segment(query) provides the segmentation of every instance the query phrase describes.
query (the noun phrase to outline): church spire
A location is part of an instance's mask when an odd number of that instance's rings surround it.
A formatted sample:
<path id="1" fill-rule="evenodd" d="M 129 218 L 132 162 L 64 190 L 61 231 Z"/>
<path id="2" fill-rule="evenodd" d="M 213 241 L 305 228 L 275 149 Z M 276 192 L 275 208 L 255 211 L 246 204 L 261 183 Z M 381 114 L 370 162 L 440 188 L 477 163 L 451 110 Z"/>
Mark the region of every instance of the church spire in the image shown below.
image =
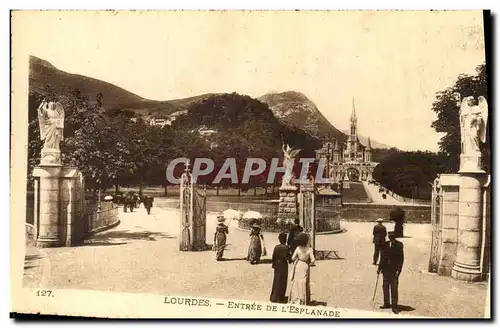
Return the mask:
<path id="1" fill-rule="evenodd" d="M 369 136 L 368 138 L 367 146 L 367 150 L 371 150 L 372 148 L 371 144 L 371 140 Z"/>
<path id="2" fill-rule="evenodd" d="M 357 121 L 356 113 L 355 111 L 354 98 L 352 98 L 352 107 L 351 122 L 353 122 Z"/>

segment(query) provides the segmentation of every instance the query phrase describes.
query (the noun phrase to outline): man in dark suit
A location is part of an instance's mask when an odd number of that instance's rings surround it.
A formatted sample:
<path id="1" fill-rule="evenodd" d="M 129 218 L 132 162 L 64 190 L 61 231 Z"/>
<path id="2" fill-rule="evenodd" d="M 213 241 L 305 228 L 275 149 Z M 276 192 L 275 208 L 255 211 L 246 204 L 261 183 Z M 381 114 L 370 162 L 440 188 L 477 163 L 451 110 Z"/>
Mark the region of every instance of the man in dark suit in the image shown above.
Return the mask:
<path id="1" fill-rule="evenodd" d="M 404 259 L 403 243 L 396 240 L 395 233 L 391 231 L 388 233 L 389 241 L 385 243 L 383 250 L 382 248 L 381 259 L 379 265 L 377 274 L 383 273 L 383 289 L 384 305 L 380 307 L 381 309 L 392 308 L 393 313 L 398 313 L 398 292 L 399 276 L 402 270 Z"/>
<path id="2" fill-rule="evenodd" d="M 297 243 L 295 239 L 295 238 L 299 233 L 303 232 L 303 228 L 300 225 L 300 220 L 295 218 L 294 223 L 294 224 L 290 229 L 287 240 L 287 245 L 288 245 L 290 249 L 290 253 L 292 256 L 294 252 L 297 247 Z"/>
<path id="3" fill-rule="evenodd" d="M 387 234 L 386 227 L 382 224 L 384 220 L 380 218 L 376 220 L 377 224 L 374 226 L 373 231 L 373 240 L 374 248 L 373 261 L 373 265 L 376 265 L 379 257 L 379 254 L 384 245 L 386 241 L 386 236 Z"/>
<path id="4" fill-rule="evenodd" d="M 145 196 L 144 198 L 143 196 L 143 201 L 142 201 L 147 211 L 148 216 L 149 215 L 152 207 L 153 206 L 154 198 L 150 196 Z"/>

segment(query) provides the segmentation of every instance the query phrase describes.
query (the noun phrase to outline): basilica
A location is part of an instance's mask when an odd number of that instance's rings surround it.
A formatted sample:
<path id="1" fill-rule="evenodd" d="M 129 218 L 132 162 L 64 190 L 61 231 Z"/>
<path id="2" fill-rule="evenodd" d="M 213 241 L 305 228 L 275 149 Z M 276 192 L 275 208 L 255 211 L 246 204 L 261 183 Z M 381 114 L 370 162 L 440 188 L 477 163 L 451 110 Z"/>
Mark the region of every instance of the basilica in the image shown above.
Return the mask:
<path id="1" fill-rule="evenodd" d="M 370 139 L 369 137 L 366 144 L 361 142 L 358 136 L 357 118 L 355 108 L 353 99 L 352 112 L 350 119 L 350 129 L 346 140 L 341 140 L 333 139 L 324 143 L 322 148 L 316 152 L 317 159 L 325 159 L 325 171 L 329 173 L 327 177 L 333 182 L 344 181 L 368 181 L 372 179 L 372 174 L 375 167 L 378 163 L 372 162 L 372 151 Z"/>

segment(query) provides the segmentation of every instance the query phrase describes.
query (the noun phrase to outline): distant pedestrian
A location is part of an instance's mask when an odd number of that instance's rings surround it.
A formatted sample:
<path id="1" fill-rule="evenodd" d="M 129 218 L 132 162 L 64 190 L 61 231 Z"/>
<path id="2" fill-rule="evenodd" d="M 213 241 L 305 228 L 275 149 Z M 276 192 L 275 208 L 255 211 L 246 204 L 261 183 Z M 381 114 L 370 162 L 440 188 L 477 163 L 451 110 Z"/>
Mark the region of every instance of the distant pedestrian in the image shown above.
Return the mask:
<path id="1" fill-rule="evenodd" d="M 311 300 L 310 279 L 310 266 L 315 266 L 315 261 L 314 252 L 312 248 L 308 246 L 309 238 L 307 234 L 303 232 L 296 236 L 297 246 L 292 256 L 293 265 L 292 266 L 290 282 L 290 288 L 288 296 L 288 304 L 309 305 Z"/>
<path id="2" fill-rule="evenodd" d="M 376 265 L 380 254 L 382 249 L 383 248 L 386 241 L 386 237 L 387 233 L 386 227 L 383 224 L 384 219 L 380 218 L 376 220 L 377 224 L 374 226 L 373 231 L 373 240 L 374 248 L 373 261 L 373 265 Z"/>
<path id="3" fill-rule="evenodd" d="M 128 194 L 124 197 L 123 202 L 123 206 L 124 212 L 127 212 L 127 208 L 129 208 L 132 213 L 135 206 L 135 199 L 133 194 Z"/>
<path id="4" fill-rule="evenodd" d="M 377 274 L 383 273 L 383 290 L 384 304 L 380 308 L 384 309 L 391 308 L 394 313 L 398 313 L 398 293 L 399 277 L 401 273 L 404 261 L 404 251 L 403 243 L 396 240 L 395 233 L 392 231 L 388 233 L 389 241 L 385 243 L 381 256 L 381 260 L 378 269 Z"/>
<path id="5" fill-rule="evenodd" d="M 288 264 L 291 260 L 288 246 L 286 244 L 287 235 L 285 232 L 281 232 L 278 237 L 280 244 L 275 246 L 272 256 L 272 267 L 274 270 L 274 275 L 271 294 L 270 301 L 276 303 L 284 303 L 285 299 L 288 276 Z"/>
<path id="6" fill-rule="evenodd" d="M 224 216 L 221 215 L 217 217 L 218 224 L 217 222 L 216 231 L 214 237 L 214 245 L 213 250 L 215 251 L 216 255 L 216 260 L 219 261 L 222 259 L 225 247 L 226 247 L 227 237 L 226 235 L 229 233 L 227 224 L 226 226 L 225 224 L 225 220 Z"/>
<path id="7" fill-rule="evenodd" d="M 141 198 L 140 194 L 134 192 L 133 194 L 134 204 L 134 208 L 139 208 L 141 202 Z"/>
<path id="8" fill-rule="evenodd" d="M 290 251 L 290 255 L 292 255 L 297 247 L 296 238 L 296 236 L 303 232 L 303 228 L 300 226 L 300 222 L 299 218 L 294 220 L 294 225 L 292 226 L 291 227 L 288 235 L 287 244 L 289 247 Z"/>
<path id="9" fill-rule="evenodd" d="M 154 198 L 150 196 L 144 196 L 143 198 L 143 202 L 145 208 L 149 216 L 152 207 L 153 207 Z"/>
<path id="10" fill-rule="evenodd" d="M 402 208 L 397 207 L 390 212 L 390 219 L 395 222 L 394 229 L 396 239 L 397 238 L 402 238 L 404 235 L 404 229 L 403 227 L 405 219 L 405 212 Z"/>
<path id="11" fill-rule="evenodd" d="M 260 261 L 263 251 L 263 236 L 261 232 L 261 228 L 259 224 L 255 223 L 252 226 L 250 234 L 250 242 L 247 259 L 251 264 L 256 264 L 260 263 Z"/>

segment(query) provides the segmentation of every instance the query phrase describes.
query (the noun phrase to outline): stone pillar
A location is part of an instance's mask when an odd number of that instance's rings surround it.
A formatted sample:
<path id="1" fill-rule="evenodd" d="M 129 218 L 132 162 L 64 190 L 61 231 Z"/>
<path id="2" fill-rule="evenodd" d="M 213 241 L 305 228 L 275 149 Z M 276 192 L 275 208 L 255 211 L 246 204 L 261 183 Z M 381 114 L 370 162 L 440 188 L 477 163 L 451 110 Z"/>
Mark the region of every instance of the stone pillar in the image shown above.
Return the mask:
<path id="1" fill-rule="evenodd" d="M 279 222 L 293 223 L 298 217 L 298 203 L 297 198 L 298 188 L 295 186 L 283 186 L 279 188 L 279 193 L 280 197 L 279 199 L 278 220 Z"/>
<path id="2" fill-rule="evenodd" d="M 60 177 L 60 189 L 59 193 L 60 209 L 59 221 L 61 237 L 61 240 L 65 246 L 72 246 L 83 242 L 84 234 L 86 233 L 81 208 L 81 203 L 80 196 L 81 192 L 79 183 L 80 177 L 80 173 L 77 168 L 63 166 Z"/>
<path id="3" fill-rule="evenodd" d="M 39 208 L 38 204 L 39 196 L 39 184 L 37 179 L 35 179 L 34 182 L 34 219 L 33 223 L 34 227 L 33 237 L 33 241 L 36 245 L 37 236 L 38 238 L 39 222 Z"/>
<path id="4" fill-rule="evenodd" d="M 59 198 L 60 186 L 60 177 L 62 166 L 56 165 L 44 165 L 33 168 L 33 177 L 39 178 L 39 195 L 38 236 L 36 242 L 36 247 L 56 247 L 61 246 L 59 218 L 60 206 Z"/>
<path id="5" fill-rule="evenodd" d="M 82 214 L 80 207 L 80 199 L 75 195 L 81 192 L 75 183 L 79 176 L 79 171 L 75 168 L 58 165 L 41 165 L 34 168 L 33 176 L 39 179 L 39 191 L 36 195 L 35 202 L 39 202 L 38 215 L 38 236 L 36 242 L 36 247 L 50 247 L 71 246 L 81 240 L 83 235 Z"/>
<path id="6" fill-rule="evenodd" d="M 480 155 L 474 157 L 461 155 L 461 168 L 459 172 L 459 202 L 458 243 L 456 259 L 451 274 L 453 278 L 472 282 L 481 280 L 481 255 L 483 219 L 482 213 L 483 205 L 483 186 L 486 181 L 487 176 L 484 171 L 478 169 L 479 165 Z"/>

